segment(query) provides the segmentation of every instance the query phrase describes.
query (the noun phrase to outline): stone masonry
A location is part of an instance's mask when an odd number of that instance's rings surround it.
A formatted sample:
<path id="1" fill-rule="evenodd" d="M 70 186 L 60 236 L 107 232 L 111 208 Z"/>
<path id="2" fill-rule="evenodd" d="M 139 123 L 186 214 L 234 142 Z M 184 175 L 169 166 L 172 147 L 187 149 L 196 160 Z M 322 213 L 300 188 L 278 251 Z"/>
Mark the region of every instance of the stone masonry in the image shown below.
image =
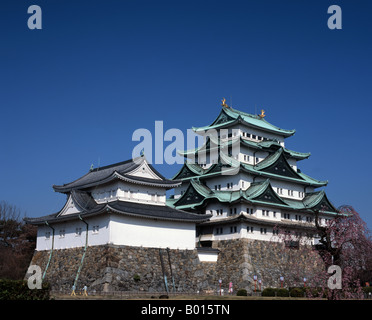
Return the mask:
<path id="1" fill-rule="evenodd" d="M 173 274 L 175 288 L 177 292 L 217 291 L 219 287 L 218 280 L 222 279 L 222 287 L 227 292 L 229 283 L 233 282 L 234 290 L 244 288 L 251 292 L 254 286 L 253 275 L 262 280 L 262 287 L 280 287 L 279 277 L 283 276 L 285 280 L 284 286 L 298 286 L 302 284 L 303 277 L 312 278 L 323 268 L 321 260 L 316 251 L 298 249 L 290 250 L 284 250 L 282 244 L 262 241 L 242 239 L 213 242 L 213 247 L 220 250 L 217 262 L 201 262 L 198 257 L 197 249 L 191 250 L 169 250 L 169 258 L 167 249 L 150 248 L 108 245 L 88 247 L 77 284 L 77 290 L 81 290 L 86 285 L 89 291 L 126 291 L 165 292 L 163 272 L 166 276 L 168 288 L 172 293 L 173 285 L 172 276 Z M 84 248 L 71 248 L 73 249 L 54 250 L 44 281 L 49 281 L 53 290 L 71 290 L 82 258 Z M 39 265 L 44 273 L 51 251 L 35 251 L 31 264 Z"/>

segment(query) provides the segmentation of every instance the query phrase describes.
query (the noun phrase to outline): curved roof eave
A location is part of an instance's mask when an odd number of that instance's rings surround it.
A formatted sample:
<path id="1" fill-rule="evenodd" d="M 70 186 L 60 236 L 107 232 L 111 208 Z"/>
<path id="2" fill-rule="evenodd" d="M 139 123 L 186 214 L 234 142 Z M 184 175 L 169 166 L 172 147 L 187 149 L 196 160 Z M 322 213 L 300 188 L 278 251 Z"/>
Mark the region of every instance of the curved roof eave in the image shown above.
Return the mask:
<path id="1" fill-rule="evenodd" d="M 190 212 L 184 212 L 190 215 L 195 215 L 195 219 L 190 218 L 190 219 L 181 218 L 169 217 L 157 216 L 145 215 L 141 215 L 133 213 L 123 211 L 116 209 L 112 207 L 108 204 L 108 209 L 112 211 L 120 214 L 138 218 L 145 219 L 157 220 L 168 221 L 191 223 L 201 222 L 209 220 L 212 216 L 213 215 L 204 215 L 202 216 L 198 214 L 188 213 Z"/>

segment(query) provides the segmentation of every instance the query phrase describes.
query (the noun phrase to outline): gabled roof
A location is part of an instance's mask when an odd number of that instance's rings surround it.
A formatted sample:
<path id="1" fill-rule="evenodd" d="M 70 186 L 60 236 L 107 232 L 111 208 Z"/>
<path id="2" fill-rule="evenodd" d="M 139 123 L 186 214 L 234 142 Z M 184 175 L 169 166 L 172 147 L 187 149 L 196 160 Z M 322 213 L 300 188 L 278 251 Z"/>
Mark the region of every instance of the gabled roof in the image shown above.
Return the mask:
<path id="1" fill-rule="evenodd" d="M 284 155 L 284 150 L 279 148 L 276 152 L 267 157 L 263 160 L 257 164 L 253 166 L 254 170 L 263 171 L 274 174 L 279 174 L 279 175 L 296 179 L 305 180 L 301 175 L 290 166 L 287 160 Z"/>
<path id="2" fill-rule="evenodd" d="M 206 200 L 210 200 L 214 199 L 224 203 L 232 203 L 244 199 L 250 202 L 262 202 L 286 206 L 287 204 L 273 191 L 269 181 L 269 179 L 260 182 L 252 183 L 250 187 L 246 190 L 223 191 L 217 190 L 212 190 L 197 179 L 190 180 L 190 184 L 184 194 L 179 198 L 174 201 L 171 205 L 178 208 L 186 208 L 199 206 L 204 204 Z"/>
<path id="3" fill-rule="evenodd" d="M 53 189 L 58 192 L 67 193 L 74 189 L 77 190 L 83 190 L 92 187 L 110 182 L 114 180 L 121 180 L 133 183 L 152 186 L 160 186 L 168 189 L 176 187 L 180 185 L 180 181 L 169 180 L 160 174 L 152 165 L 148 163 L 145 157 L 142 156 L 137 158 L 91 170 L 86 174 L 76 180 L 66 184 L 60 185 L 53 185 Z M 138 176 L 129 174 L 144 163 L 150 168 L 154 176 L 157 176 L 159 179 Z"/>
<path id="4" fill-rule="evenodd" d="M 208 215 L 203 215 L 187 212 L 164 205 L 154 205 L 124 201 L 115 201 L 102 204 L 97 204 L 92 197 L 88 193 L 81 191 L 74 191 L 71 193 L 74 200 L 82 210 L 81 212 L 66 214 L 61 214 L 62 210 L 54 214 L 33 218 L 27 218 L 23 219 L 29 224 L 40 225 L 60 222 L 81 219 L 78 217 L 87 218 L 102 214 L 106 214 L 111 212 L 134 217 L 149 219 L 174 221 L 178 221 L 194 223 L 208 220 L 212 216 Z"/>
<path id="5" fill-rule="evenodd" d="M 251 127 L 257 128 L 268 132 L 275 133 L 284 137 L 288 137 L 294 134 L 296 130 L 288 130 L 282 129 L 273 125 L 262 118 L 258 116 L 247 113 L 228 107 L 229 108 L 223 107 L 220 113 L 211 125 L 202 127 L 193 127 L 194 132 L 202 132 L 211 129 L 225 128 L 240 123 L 245 125 Z"/>
<path id="6" fill-rule="evenodd" d="M 182 167 L 178 172 L 172 179 L 173 180 L 180 179 L 184 178 L 197 176 L 199 175 L 203 175 L 206 171 L 199 166 L 195 164 L 191 164 L 185 161 Z"/>
<path id="7" fill-rule="evenodd" d="M 169 205 L 180 209 L 195 209 L 198 207 L 205 206 L 208 201 L 216 200 L 222 203 L 235 203 L 243 200 L 255 204 L 268 205 L 286 209 L 298 210 L 317 209 L 322 206 L 322 210 L 331 213 L 337 212 L 336 208 L 331 204 L 326 196 L 324 191 L 310 193 L 306 193 L 304 200 L 294 200 L 281 197 L 272 189 L 269 178 L 263 181 L 252 183 L 249 188 L 245 190 L 223 191 L 211 189 L 196 178 L 197 179 L 191 179 L 188 187 L 184 194 L 179 198 L 168 202 Z"/>
<path id="8" fill-rule="evenodd" d="M 246 172 L 255 176 L 259 176 L 286 181 L 299 183 L 305 185 L 310 185 L 315 187 L 319 187 L 327 185 L 329 181 L 322 181 L 312 178 L 298 170 L 296 171 L 290 166 L 284 155 L 284 149 L 278 149 L 275 153 L 269 156 L 262 161 L 255 165 L 246 164 L 226 155 L 224 152 L 220 152 L 218 162 L 219 163 L 211 165 L 208 169 L 203 169 L 198 171 L 194 170 L 185 174 L 186 171 L 185 166 L 190 166 L 185 163 L 181 170 L 177 173 L 173 179 L 189 180 L 196 177 L 200 179 L 206 179 L 212 177 L 221 175 L 222 169 L 226 171 L 226 175 L 230 169 L 232 174 L 236 174 L 241 171 Z"/>

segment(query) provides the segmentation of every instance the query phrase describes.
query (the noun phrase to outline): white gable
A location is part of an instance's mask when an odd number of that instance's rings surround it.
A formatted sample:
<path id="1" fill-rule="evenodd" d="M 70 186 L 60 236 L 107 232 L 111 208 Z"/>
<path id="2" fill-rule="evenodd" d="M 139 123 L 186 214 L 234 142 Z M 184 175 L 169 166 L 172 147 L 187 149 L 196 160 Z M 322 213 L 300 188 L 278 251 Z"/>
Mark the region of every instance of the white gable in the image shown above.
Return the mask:
<path id="1" fill-rule="evenodd" d="M 149 166 L 146 160 L 144 160 L 141 165 L 134 170 L 130 172 L 127 173 L 127 175 L 131 175 L 133 176 L 147 178 L 159 180 L 163 180 L 153 172 Z"/>
<path id="2" fill-rule="evenodd" d="M 76 213 L 79 213 L 83 211 L 74 203 L 74 202 L 71 195 L 69 195 L 69 197 L 65 205 L 61 211 L 59 215 L 59 216 L 64 215 Z"/>

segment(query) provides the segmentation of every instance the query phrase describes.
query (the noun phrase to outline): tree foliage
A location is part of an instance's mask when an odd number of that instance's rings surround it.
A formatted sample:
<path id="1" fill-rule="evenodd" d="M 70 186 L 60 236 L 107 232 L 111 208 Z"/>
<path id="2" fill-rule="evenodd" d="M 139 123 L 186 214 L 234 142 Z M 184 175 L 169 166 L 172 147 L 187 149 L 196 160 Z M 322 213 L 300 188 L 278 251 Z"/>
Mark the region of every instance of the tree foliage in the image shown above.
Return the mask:
<path id="1" fill-rule="evenodd" d="M 0 278 L 15 279 L 22 279 L 25 275 L 34 251 L 36 242 L 36 227 L 24 223 L 21 218 L 21 213 L 19 208 L 4 201 L 0 201 Z"/>

